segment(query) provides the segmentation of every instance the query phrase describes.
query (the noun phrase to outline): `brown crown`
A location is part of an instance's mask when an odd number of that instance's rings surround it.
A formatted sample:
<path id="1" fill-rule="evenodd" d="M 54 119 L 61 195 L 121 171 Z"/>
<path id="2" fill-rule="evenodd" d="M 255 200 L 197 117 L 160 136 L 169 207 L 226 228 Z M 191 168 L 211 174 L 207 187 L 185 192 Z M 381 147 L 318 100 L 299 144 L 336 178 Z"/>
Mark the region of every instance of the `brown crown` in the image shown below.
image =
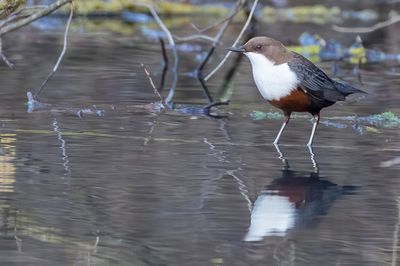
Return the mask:
<path id="1" fill-rule="evenodd" d="M 250 39 L 247 43 L 243 45 L 245 52 L 251 52 L 261 54 L 268 58 L 268 59 L 276 64 L 280 64 L 285 63 L 289 61 L 293 58 L 293 54 L 280 42 L 274 39 L 267 37 L 255 37 Z"/>

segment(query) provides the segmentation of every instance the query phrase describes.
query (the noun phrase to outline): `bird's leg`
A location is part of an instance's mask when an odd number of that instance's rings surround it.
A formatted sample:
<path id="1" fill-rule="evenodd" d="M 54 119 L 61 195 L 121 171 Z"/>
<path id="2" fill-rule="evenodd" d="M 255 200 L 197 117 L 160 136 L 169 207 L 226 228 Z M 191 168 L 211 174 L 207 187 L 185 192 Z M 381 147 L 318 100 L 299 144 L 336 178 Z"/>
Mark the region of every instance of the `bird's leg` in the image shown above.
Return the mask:
<path id="1" fill-rule="evenodd" d="M 313 125 L 312 130 L 309 141 L 307 144 L 307 146 L 312 146 L 313 141 L 315 132 L 320 119 L 320 117 L 319 113 L 313 115 L 314 117 Z"/>
<path id="2" fill-rule="evenodd" d="M 284 130 L 290 119 L 290 113 L 285 113 L 285 119 L 273 143 L 274 144 L 278 144 L 279 138 L 280 140 L 281 135 Z"/>

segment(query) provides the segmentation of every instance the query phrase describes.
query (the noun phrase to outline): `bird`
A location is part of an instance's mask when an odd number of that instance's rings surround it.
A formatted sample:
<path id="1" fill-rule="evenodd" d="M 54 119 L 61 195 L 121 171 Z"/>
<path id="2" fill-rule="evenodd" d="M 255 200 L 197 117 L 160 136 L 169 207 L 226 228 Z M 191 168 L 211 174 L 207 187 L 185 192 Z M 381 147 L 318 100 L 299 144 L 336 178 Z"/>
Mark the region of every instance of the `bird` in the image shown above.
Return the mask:
<path id="1" fill-rule="evenodd" d="M 309 112 L 313 117 L 313 124 L 312 129 L 307 146 L 312 146 L 316 129 L 320 119 L 320 113 L 321 109 L 332 105 L 338 101 L 344 101 L 346 96 L 355 93 L 367 93 L 346 83 L 339 82 L 332 79 L 324 72 L 314 64 L 303 56 L 288 49 L 279 41 L 269 37 L 263 36 L 250 38 L 243 46 L 228 48 L 233 52 L 243 53 L 250 61 L 252 69 L 253 78 L 258 89 L 263 98 L 268 101 L 271 105 L 280 109 L 283 111 L 285 119 L 273 143 L 278 144 L 280 138 L 290 119 L 292 112 Z"/>

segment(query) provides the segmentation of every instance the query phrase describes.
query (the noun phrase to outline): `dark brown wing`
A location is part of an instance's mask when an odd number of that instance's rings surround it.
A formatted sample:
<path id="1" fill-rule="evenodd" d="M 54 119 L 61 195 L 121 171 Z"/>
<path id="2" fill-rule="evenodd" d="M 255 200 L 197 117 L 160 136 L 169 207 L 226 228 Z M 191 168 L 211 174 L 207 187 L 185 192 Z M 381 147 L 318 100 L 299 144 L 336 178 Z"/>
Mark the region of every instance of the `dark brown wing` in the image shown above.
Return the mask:
<path id="1" fill-rule="evenodd" d="M 299 86 L 308 93 L 318 99 L 323 100 L 334 102 L 338 101 L 342 101 L 346 98 L 341 92 L 337 90 L 334 82 L 321 70 L 311 62 L 309 60 L 298 54 L 293 52 L 293 58 L 288 64 L 291 70 L 296 73 L 300 83 Z"/>

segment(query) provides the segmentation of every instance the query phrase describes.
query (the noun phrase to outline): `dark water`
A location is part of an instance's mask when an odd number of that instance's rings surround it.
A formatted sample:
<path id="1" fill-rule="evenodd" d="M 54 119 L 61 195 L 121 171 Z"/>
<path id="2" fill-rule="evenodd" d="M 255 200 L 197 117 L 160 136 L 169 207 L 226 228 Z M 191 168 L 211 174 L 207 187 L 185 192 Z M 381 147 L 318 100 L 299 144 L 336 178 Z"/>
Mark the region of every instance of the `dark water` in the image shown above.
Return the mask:
<path id="1" fill-rule="evenodd" d="M 400 218 L 399 139 L 398 127 L 382 127 L 359 134 L 352 126 L 352 122 L 344 119 L 345 128 L 319 126 L 314 151 L 319 168 L 318 175 L 305 145 L 312 126 L 308 118 L 293 118 L 284 135 L 280 147 L 291 168 L 285 168 L 272 142 L 281 124 L 280 120 L 253 121 L 248 115 L 252 110 L 271 111 L 271 107 L 263 103 L 252 82 L 248 62 L 243 61 L 233 84 L 234 90 L 227 119 L 216 119 L 170 111 L 161 113 L 146 111 L 142 106 L 157 100 L 139 63 L 145 62 L 158 84 L 162 67 L 158 41 L 142 36 L 138 30 L 134 35 L 124 36 L 107 31 L 81 32 L 74 28 L 66 58 L 40 98 L 44 102 L 53 104 L 50 109 L 26 113 L 26 92 L 38 87 L 56 60 L 62 33 L 46 34 L 28 30 L 19 35 L 11 35 L 5 42 L 7 54 L 17 67 L 12 71 L 1 65 L 0 130 L 0 265 L 397 265 Z M 323 111 L 323 117 L 358 115 L 363 116 L 389 111 L 399 113 L 399 65 L 387 63 L 364 66 L 362 71 L 367 97 L 336 105 Z M 174 99 L 175 103 L 200 105 L 208 102 L 197 80 L 181 74 Z M 181 52 L 180 74 L 195 68 L 195 53 Z M 370 37 L 370 43 L 380 43 L 386 51 L 396 52 L 391 39 Z M 343 62 L 341 76 L 348 81 L 357 83 L 350 65 Z M 216 95 L 223 78 L 223 71 L 209 82 L 211 92 Z M 88 114 L 79 119 L 74 113 L 83 108 L 104 111 L 103 116 Z M 298 26 L 294 25 L 289 38 L 295 40 L 299 35 Z M 272 28 L 261 32 L 275 34 L 280 29 Z M 319 63 L 325 70 L 330 71 L 330 63 Z M 341 37 L 349 45 L 354 36 Z M 216 57 L 209 66 L 219 62 Z M 171 80 L 168 75 L 166 92 Z M 226 47 L 231 42 L 227 36 Z"/>

